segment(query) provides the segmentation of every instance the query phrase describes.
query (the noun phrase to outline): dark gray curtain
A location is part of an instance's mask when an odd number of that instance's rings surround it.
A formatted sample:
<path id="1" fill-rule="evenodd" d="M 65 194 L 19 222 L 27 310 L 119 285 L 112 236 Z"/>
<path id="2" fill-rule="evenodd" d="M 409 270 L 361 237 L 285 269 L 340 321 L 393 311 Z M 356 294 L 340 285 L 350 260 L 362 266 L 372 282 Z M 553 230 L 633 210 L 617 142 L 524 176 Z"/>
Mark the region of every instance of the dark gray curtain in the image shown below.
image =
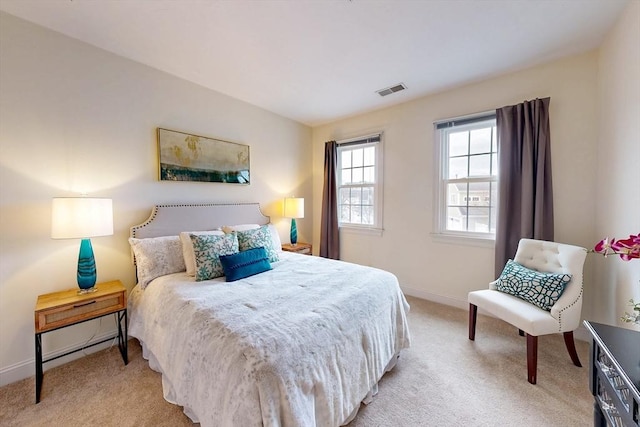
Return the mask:
<path id="1" fill-rule="evenodd" d="M 337 163 L 337 145 L 336 141 L 328 141 L 325 145 L 324 176 L 324 185 L 322 205 L 321 233 L 320 244 L 320 256 L 333 259 L 339 259 L 340 255 L 337 195 L 336 173 Z"/>
<path id="2" fill-rule="evenodd" d="M 527 238 L 554 241 L 554 226 L 549 115 L 548 110 L 550 98 L 544 98 L 496 109 L 497 130 L 499 149 L 499 182 L 498 189 L 499 207 L 496 231 L 495 264 L 496 277 L 501 273 L 508 259 L 513 258 L 520 238 Z"/>

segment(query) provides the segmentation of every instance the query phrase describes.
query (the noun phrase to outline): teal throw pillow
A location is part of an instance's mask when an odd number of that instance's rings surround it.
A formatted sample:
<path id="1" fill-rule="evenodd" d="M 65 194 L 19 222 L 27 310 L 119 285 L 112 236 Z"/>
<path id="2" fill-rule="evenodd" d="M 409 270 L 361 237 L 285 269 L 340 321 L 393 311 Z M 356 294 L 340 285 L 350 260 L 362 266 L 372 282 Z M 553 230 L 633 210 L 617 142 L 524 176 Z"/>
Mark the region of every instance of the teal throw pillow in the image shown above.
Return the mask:
<path id="1" fill-rule="evenodd" d="M 271 232 L 267 224 L 258 228 L 249 230 L 237 231 L 239 246 L 239 251 L 246 251 L 246 250 L 260 247 L 264 247 L 265 251 L 266 251 L 269 262 L 275 262 L 279 261 L 279 256 L 277 250 L 274 245 L 271 236 Z"/>
<path id="2" fill-rule="evenodd" d="M 219 256 L 220 260 L 223 267 L 227 282 L 231 282 L 273 269 L 268 260 L 266 251 L 264 247 L 259 247 L 236 253 L 237 254 Z"/>
<path id="3" fill-rule="evenodd" d="M 497 281 L 496 286 L 496 290 L 518 297 L 547 311 L 555 304 L 562 294 L 567 284 L 573 277 L 569 274 L 544 273 L 529 269 L 512 260 L 509 260 Z"/>
<path id="4" fill-rule="evenodd" d="M 200 281 L 212 279 L 223 276 L 224 274 L 223 268 L 219 258 L 220 256 L 233 254 L 238 252 L 239 248 L 236 233 L 221 235 L 200 235 L 190 234 L 193 245 L 195 260 L 195 275 L 196 281 Z"/>

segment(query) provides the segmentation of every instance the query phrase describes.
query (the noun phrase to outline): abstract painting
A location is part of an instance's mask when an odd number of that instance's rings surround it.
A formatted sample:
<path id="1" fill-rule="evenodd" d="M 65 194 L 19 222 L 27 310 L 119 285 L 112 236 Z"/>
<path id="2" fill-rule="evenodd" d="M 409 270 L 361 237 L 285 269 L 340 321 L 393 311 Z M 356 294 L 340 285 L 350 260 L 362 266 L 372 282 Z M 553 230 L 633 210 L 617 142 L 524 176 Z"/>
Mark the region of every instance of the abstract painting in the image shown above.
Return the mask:
<path id="1" fill-rule="evenodd" d="M 169 181 L 193 181 L 244 184 L 250 184 L 249 147 L 250 146 L 166 129 L 158 128 L 159 179 Z"/>

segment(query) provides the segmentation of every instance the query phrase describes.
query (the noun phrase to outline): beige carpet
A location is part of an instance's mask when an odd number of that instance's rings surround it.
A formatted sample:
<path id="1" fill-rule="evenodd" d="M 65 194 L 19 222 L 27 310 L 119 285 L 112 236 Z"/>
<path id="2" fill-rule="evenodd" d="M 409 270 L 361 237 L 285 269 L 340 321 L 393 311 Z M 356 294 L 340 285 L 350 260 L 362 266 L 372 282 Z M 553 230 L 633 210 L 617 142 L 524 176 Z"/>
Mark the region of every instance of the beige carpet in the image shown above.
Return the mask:
<path id="1" fill-rule="evenodd" d="M 467 339 L 467 311 L 408 297 L 411 306 L 410 323 L 413 342 L 411 348 L 403 352 L 397 366 L 381 380 L 378 394 L 370 405 L 362 407 L 357 417 L 350 425 L 354 427 L 403 426 L 589 426 L 592 422 L 592 400 L 588 386 L 588 343 L 577 341 L 577 349 L 584 368 L 574 367 L 567 353 L 561 335 L 539 337 L 538 385 L 530 385 L 526 379 L 525 339 L 513 328 L 493 318 L 479 316 L 475 343 Z M 130 363 L 125 367 L 116 347 L 101 351 L 45 372 L 41 403 L 34 405 L 34 377 L 0 388 L 0 426 L 172 426 L 193 425 L 178 407 L 163 400 L 160 375 L 150 370 L 137 341 L 131 339 L 129 347 Z"/>

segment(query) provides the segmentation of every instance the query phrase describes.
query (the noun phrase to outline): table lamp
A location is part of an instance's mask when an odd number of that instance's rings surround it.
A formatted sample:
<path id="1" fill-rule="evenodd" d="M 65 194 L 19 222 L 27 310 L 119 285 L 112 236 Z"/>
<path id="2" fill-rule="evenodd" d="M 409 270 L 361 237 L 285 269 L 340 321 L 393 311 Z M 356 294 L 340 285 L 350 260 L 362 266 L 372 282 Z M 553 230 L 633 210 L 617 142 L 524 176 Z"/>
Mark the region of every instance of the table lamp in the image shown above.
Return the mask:
<path id="1" fill-rule="evenodd" d="M 95 285 L 97 276 L 94 255 L 91 243 L 90 237 L 113 235 L 113 221 L 112 200 L 104 198 L 76 197 L 69 198 L 53 198 L 52 205 L 52 217 L 51 238 L 56 239 L 64 239 L 77 238 L 81 239 L 77 271 L 77 281 L 80 289 L 78 293 L 86 293 L 96 291 Z"/>
<path id="2" fill-rule="evenodd" d="M 304 218 L 304 199 L 291 197 L 292 198 L 284 198 L 284 216 L 291 219 L 290 241 L 292 245 L 297 245 L 297 231 L 296 218 Z"/>

